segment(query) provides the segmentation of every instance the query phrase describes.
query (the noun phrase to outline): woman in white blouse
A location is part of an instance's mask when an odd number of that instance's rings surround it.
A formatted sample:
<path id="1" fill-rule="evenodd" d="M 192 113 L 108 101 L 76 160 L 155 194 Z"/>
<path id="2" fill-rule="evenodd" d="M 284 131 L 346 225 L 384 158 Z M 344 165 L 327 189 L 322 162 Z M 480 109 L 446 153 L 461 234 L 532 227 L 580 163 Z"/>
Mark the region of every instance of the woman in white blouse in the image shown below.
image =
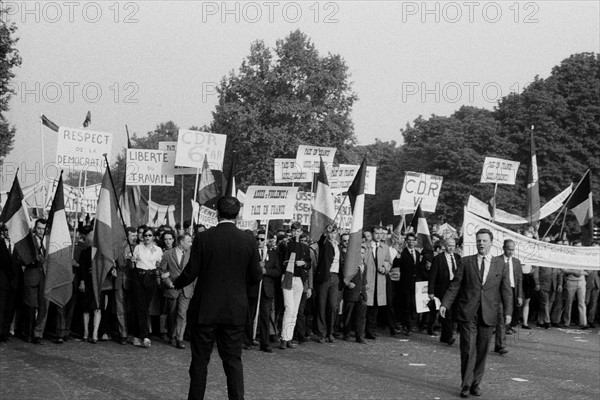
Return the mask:
<path id="1" fill-rule="evenodd" d="M 160 263 L 163 253 L 161 249 L 154 242 L 154 232 L 152 228 L 146 226 L 143 233 L 143 241 L 134 248 L 132 260 L 134 264 L 132 284 L 132 289 L 134 306 L 134 310 L 137 322 L 138 333 L 134 341 L 134 345 L 140 345 L 144 347 L 150 347 L 151 343 L 149 336 L 148 316 L 150 302 L 157 288 L 157 267 Z"/>

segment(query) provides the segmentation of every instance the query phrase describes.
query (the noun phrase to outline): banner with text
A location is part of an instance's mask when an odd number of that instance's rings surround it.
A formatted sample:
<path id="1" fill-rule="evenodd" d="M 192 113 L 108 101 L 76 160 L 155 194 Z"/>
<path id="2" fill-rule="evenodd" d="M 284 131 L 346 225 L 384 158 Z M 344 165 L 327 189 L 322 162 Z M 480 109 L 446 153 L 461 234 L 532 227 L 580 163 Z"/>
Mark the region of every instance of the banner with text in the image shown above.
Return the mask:
<path id="1" fill-rule="evenodd" d="M 416 309 L 417 313 L 429 312 L 428 304 L 430 300 L 428 296 L 428 281 L 421 281 L 419 282 L 415 282 L 415 301 Z M 440 299 L 434 298 L 436 306 L 436 310 L 438 310 L 441 304 Z"/>
<path id="2" fill-rule="evenodd" d="M 320 163 L 321 158 L 325 164 L 333 164 L 336 148 L 332 147 L 320 147 L 316 146 L 300 145 L 297 150 L 296 161 L 299 165 L 302 171 L 309 171 L 319 173 Z"/>
<path id="3" fill-rule="evenodd" d="M 270 220 L 279 219 L 289 219 L 293 218 L 294 212 L 294 206 L 296 201 L 297 187 L 265 186 L 251 186 L 247 189 L 242 219 L 247 220 L 261 220 L 266 219 Z"/>
<path id="4" fill-rule="evenodd" d="M 103 154 L 106 153 L 109 160 L 111 156 L 113 135 L 112 133 L 98 132 L 77 128 L 60 127 L 58 133 L 56 160 L 58 167 L 67 171 L 84 170 L 93 171 L 102 173 L 106 167 Z"/>
<path id="5" fill-rule="evenodd" d="M 177 142 L 171 141 L 173 142 L 158 142 L 158 150 L 168 151 L 172 151 L 175 155 L 175 160 L 176 157 Z M 196 168 L 183 167 L 175 166 L 174 175 L 183 175 L 194 174 L 198 173 Z"/>
<path id="6" fill-rule="evenodd" d="M 84 214 L 95 214 L 101 186 L 100 183 L 88 186 L 80 189 L 63 183 L 63 189 L 65 212 L 83 212 Z M 53 180 L 51 184 L 49 184 L 49 193 L 55 193 L 58 180 Z M 53 198 L 49 196 L 45 208 L 48 211 L 51 207 Z"/>
<path id="7" fill-rule="evenodd" d="M 517 172 L 520 164 L 519 162 L 512 161 L 491 157 L 486 157 L 484 163 L 480 183 L 493 183 L 514 185 L 515 184 Z"/>
<path id="8" fill-rule="evenodd" d="M 312 182 L 313 178 L 313 171 L 302 169 L 295 159 L 277 158 L 274 161 L 274 183 L 299 183 Z"/>
<path id="9" fill-rule="evenodd" d="M 174 161 L 175 157 L 175 153 L 171 151 L 140 149 L 127 149 L 127 175 L 126 184 L 134 186 L 136 185 L 159 186 L 174 186 L 174 170 L 175 166 Z"/>
<path id="10" fill-rule="evenodd" d="M 314 193 L 308 192 L 298 191 L 296 197 L 296 201 L 295 203 L 293 221 L 298 221 L 307 226 L 310 225 L 311 220 L 312 208 L 314 204 Z M 348 230 L 351 228 L 352 218 L 351 206 L 349 200 L 343 195 L 333 195 L 334 201 L 334 208 L 337 214 L 336 220 L 335 222 L 341 230 Z M 342 210 L 338 213 L 341 205 Z"/>
<path id="11" fill-rule="evenodd" d="M 536 266 L 585 270 L 600 270 L 600 247 L 579 247 L 553 244 L 527 237 L 490 222 L 471 213 L 465 207 L 464 212 L 463 233 L 464 237 L 463 250 L 464 255 L 476 254 L 475 234 L 479 229 L 486 228 L 492 232 L 494 240 L 492 245 L 491 254 L 495 256 L 502 254 L 502 246 L 505 239 L 512 239 L 515 243 L 515 257 L 525 264 Z"/>
<path id="12" fill-rule="evenodd" d="M 434 175 L 428 175 L 423 173 L 411 172 L 406 172 L 399 203 L 398 205 L 399 209 L 415 211 L 420 201 L 422 211 L 434 213 L 435 211 L 442 184 L 443 177 Z"/>
<path id="13" fill-rule="evenodd" d="M 178 136 L 176 154 L 175 165 L 202 169 L 203 162 L 206 154 L 211 170 L 222 170 L 227 136 L 222 134 L 180 129 Z"/>
<path id="14" fill-rule="evenodd" d="M 540 219 L 543 219 L 560 209 L 564 203 L 568 198 L 572 191 L 572 183 L 569 187 L 542 206 L 540 210 Z M 471 195 L 470 194 L 467 205 L 467 210 L 483 218 L 492 219 L 489 210 L 489 205 Z M 495 222 L 499 223 L 516 225 L 517 224 L 529 224 L 528 220 L 520 216 L 498 209 L 496 209 L 495 216 Z"/>
<path id="15" fill-rule="evenodd" d="M 328 169 L 328 176 L 329 184 L 332 193 L 341 193 L 346 192 L 352 183 L 359 169 L 360 165 L 353 165 L 341 164 L 337 167 L 332 167 Z M 367 166 L 365 184 L 365 194 L 374 195 L 376 191 L 375 189 L 377 168 L 373 166 Z"/>
<path id="16" fill-rule="evenodd" d="M 217 211 L 202 205 L 199 209 L 197 216 L 197 223 L 205 225 L 208 228 L 218 225 Z"/>

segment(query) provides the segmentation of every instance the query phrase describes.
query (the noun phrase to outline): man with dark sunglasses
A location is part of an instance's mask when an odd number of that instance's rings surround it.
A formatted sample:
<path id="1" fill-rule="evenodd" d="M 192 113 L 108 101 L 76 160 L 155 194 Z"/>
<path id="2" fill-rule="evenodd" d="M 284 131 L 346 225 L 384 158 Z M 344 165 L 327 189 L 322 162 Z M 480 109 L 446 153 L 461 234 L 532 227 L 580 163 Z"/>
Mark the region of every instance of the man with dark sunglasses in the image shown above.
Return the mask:
<path id="1" fill-rule="evenodd" d="M 257 232 L 257 239 L 260 261 L 259 263 L 263 273 L 262 287 L 260 295 L 260 300 L 258 322 L 260 350 L 269 353 L 273 352 L 269 344 L 270 322 L 271 309 L 273 304 L 273 300 L 275 295 L 275 282 L 281 275 L 281 271 L 279 267 L 279 258 L 276 250 L 267 248 L 267 235 L 263 229 Z"/>

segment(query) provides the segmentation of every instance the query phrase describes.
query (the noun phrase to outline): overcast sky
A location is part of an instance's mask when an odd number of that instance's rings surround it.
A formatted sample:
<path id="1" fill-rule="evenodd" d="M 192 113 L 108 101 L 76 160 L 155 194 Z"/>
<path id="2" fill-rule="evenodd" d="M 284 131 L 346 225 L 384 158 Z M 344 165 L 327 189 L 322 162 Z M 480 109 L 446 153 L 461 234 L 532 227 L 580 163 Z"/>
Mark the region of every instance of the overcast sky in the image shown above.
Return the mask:
<path id="1" fill-rule="evenodd" d="M 261 2 L 206 2 L 85 2 L 4 2 L 18 28 L 18 46 L 23 62 L 14 81 L 18 92 L 13 98 L 8 118 L 17 128 L 15 147 L 4 163 L 32 170 L 41 157 L 39 115 L 44 114 L 61 126 L 80 127 L 88 110 L 92 113 L 92 130 L 114 133 L 112 159 L 125 145 L 125 123 L 132 134 L 144 135 L 159 123 L 172 120 L 182 128 L 210 123 L 217 99 L 213 89 L 223 76 L 239 68 L 253 41 L 262 39 L 270 47 L 296 29 L 300 29 L 310 37 L 321 54 L 339 54 L 346 60 L 357 97 L 352 115 L 359 144 L 370 144 L 376 139 L 401 141 L 400 129 L 420 115 L 449 115 L 463 104 L 492 109 L 499 99 L 512 91 L 520 92 L 534 76 L 547 77 L 552 67 L 575 52 L 600 52 L 599 1 L 415 2 Z M 56 156 L 56 134 L 44 127 L 45 162 L 53 162 Z M 1 188 L 9 187 L 15 175 L 2 176 Z M 24 185 L 35 183 L 39 175 L 29 174 Z"/>

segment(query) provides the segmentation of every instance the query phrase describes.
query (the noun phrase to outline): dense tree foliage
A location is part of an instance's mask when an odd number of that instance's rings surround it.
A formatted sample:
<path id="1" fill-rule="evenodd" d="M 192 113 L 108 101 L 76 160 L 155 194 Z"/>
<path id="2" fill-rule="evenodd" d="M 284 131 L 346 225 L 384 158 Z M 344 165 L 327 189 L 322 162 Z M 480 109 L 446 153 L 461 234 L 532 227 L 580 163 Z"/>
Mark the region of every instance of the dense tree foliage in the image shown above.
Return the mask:
<path id="1" fill-rule="evenodd" d="M 8 104 L 14 90 L 11 86 L 11 81 L 14 77 L 14 68 L 21 65 L 21 58 L 17 49 L 16 44 L 19 39 L 15 37 L 16 27 L 13 23 L 8 23 L 5 14 L 7 10 L 0 6 L 0 104 L 0 162 L 12 149 L 16 128 L 10 125 L 5 116 L 5 112 L 9 109 Z"/>

